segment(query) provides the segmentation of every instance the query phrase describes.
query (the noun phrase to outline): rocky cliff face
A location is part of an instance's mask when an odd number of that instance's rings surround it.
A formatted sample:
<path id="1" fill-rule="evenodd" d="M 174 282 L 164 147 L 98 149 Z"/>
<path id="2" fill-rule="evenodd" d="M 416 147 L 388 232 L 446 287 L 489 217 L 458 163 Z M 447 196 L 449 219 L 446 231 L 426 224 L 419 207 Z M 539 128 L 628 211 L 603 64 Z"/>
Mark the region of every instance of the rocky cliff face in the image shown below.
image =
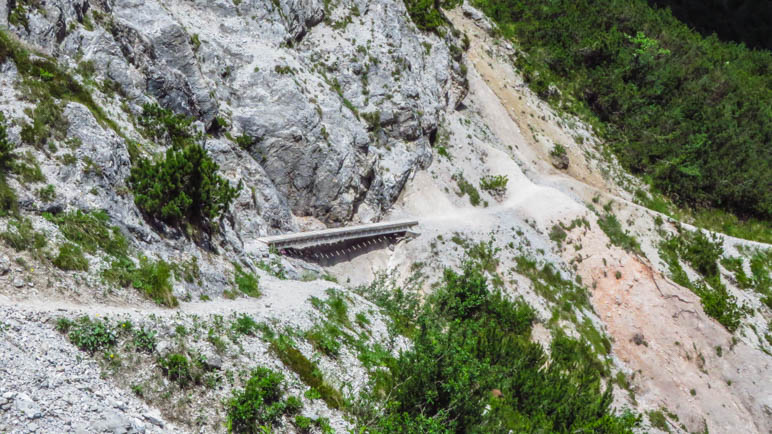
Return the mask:
<path id="1" fill-rule="evenodd" d="M 442 110 L 458 103 L 464 92 L 463 79 L 447 45 L 453 41 L 417 31 L 399 1 L 324 3 L 320 1 L 172 1 L 86 1 L 4 2 L 1 18 L 21 40 L 73 70 L 76 80 L 93 84 L 90 91 L 118 118 L 123 137 L 141 142 L 149 153 L 160 149 L 142 138 L 131 123 L 145 103 L 158 102 L 161 106 L 197 119 L 201 129 L 212 133 L 205 145 L 231 181 L 245 184 L 229 225 L 238 228 L 242 241 L 278 229 L 296 228 L 291 213 L 337 224 L 354 219 L 376 220 L 398 195 L 410 175 L 431 162 L 430 144 Z M 83 108 L 71 103 L 64 114 L 71 125 L 66 137 L 78 137 L 86 146 L 78 152 L 91 157 L 104 176 L 92 182 L 103 187 L 125 182 L 128 164 L 126 140 L 97 124 Z M 122 216 L 135 213 L 129 201 L 116 200 L 108 187 L 87 205 L 66 191 L 87 179 L 62 175 L 60 165 L 45 163 L 52 155 L 38 154 L 47 175 L 63 187 L 62 206 L 106 208 Z M 241 148 L 228 138 L 244 136 Z M 13 65 L 5 64 L 6 78 L 12 76 Z"/>
<path id="2" fill-rule="evenodd" d="M 204 146 L 233 186 L 242 182 L 242 190 L 208 246 L 229 251 L 225 261 L 260 250 L 255 238 L 276 232 L 299 229 L 294 216 L 309 216 L 329 225 L 378 220 L 416 170 L 429 166 L 432 156 L 430 149 L 442 111 L 459 103 L 465 92 L 464 78 L 450 48 L 455 42 L 452 34 L 444 38 L 418 31 L 408 18 L 402 1 L 182 1 L 2 1 L 1 24 L 33 52 L 52 57 L 66 73 L 84 86 L 114 124 L 107 123 L 86 106 L 62 98 L 54 101 L 64 108 L 60 134 L 50 150 L 28 145 L 20 137 L 21 125 L 34 123 L 34 104 L 27 102 L 21 84 L 26 78 L 10 60 L 1 65 L 3 93 L 0 108 L 14 125 L 9 132 L 19 151 L 39 163 L 43 176 L 31 183 L 14 178 L 9 182 L 20 195 L 22 207 L 30 211 L 103 209 L 147 252 L 163 257 L 202 255 L 177 232 L 168 228 L 160 234 L 144 222 L 125 186 L 130 169 L 129 146 L 135 146 L 144 156 L 163 152 L 165 146 L 143 136 L 136 122 L 144 104 L 153 103 L 194 119 L 197 130 L 206 133 Z M 51 203 L 42 203 L 34 192 L 50 182 L 57 190 Z"/>

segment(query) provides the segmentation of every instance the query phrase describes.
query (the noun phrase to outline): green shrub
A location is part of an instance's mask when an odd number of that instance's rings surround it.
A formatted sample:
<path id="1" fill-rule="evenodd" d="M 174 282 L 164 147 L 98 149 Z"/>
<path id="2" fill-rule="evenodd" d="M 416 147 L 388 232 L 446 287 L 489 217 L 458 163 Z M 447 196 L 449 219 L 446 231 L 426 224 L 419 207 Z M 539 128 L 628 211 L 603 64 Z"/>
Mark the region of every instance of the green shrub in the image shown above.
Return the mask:
<path id="1" fill-rule="evenodd" d="M 246 295 L 253 297 L 259 297 L 260 293 L 258 286 L 259 279 L 252 272 L 244 271 L 238 263 L 234 263 L 234 280 L 239 290 Z"/>
<path id="2" fill-rule="evenodd" d="M 549 236 L 550 240 L 558 244 L 559 248 L 561 246 L 563 241 L 567 238 L 567 233 L 559 224 L 555 224 L 550 231 Z"/>
<path id="3" fill-rule="evenodd" d="M 629 252 L 640 252 L 640 246 L 637 240 L 625 230 L 622 228 L 621 224 L 617 219 L 615 215 L 610 212 L 598 218 L 598 226 L 605 232 L 612 244 L 622 248 Z"/>
<path id="4" fill-rule="evenodd" d="M 48 203 L 54 200 L 56 195 L 55 188 L 52 184 L 48 184 L 47 186 L 42 188 L 38 189 L 37 194 L 41 201 Z"/>
<path id="5" fill-rule="evenodd" d="M 667 419 L 662 411 L 656 410 L 658 411 L 652 411 L 648 412 L 649 421 L 653 427 L 665 432 L 671 432 L 667 422 Z"/>
<path id="6" fill-rule="evenodd" d="M 140 266 L 131 273 L 132 283 L 134 287 L 143 291 L 147 297 L 153 300 L 158 304 L 170 307 L 177 307 L 178 301 L 172 293 L 171 276 L 171 268 L 169 264 L 162 260 L 152 261 L 143 256 L 140 259 Z"/>
<path id="7" fill-rule="evenodd" d="M 183 149 L 189 145 L 194 144 L 197 137 L 192 131 L 191 126 L 193 119 L 185 116 L 176 114 L 170 110 L 165 109 L 156 104 L 145 104 L 143 107 L 143 112 L 139 119 L 139 123 L 144 129 L 147 135 L 154 140 L 163 144 L 171 146 L 176 149 Z"/>
<path id="8" fill-rule="evenodd" d="M 233 322 L 232 327 L 233 331 L 239 334 L 244 335 L 254 335 L 257 330 L 259 330 L 259 326 L 252 317 L 245 314 L 242 314 Z"/>
<path id="9" fill-rule="evenodd" d="M 155 337 L 157 333 L 156 331 L 149 331 L 141 328 L 134 331 L 132 341 L 136 349 L 141 352 L 145 352 L 150 354 L 155 351 L 156 345 L 156 339 Z"/>
<path id="10" fill-rule="evenodd" d="M 165 376 L 176 383 L 181 387 L 187 387 L 194 379 L 191 373 L 191 364 L 186 356 L 182 354 L 173 353 L 167 355 L 159 360 L 159 364 Z"/>
<path id="11" fill-rule="evenodd" d="M 555 146 L 551 149 L 550 154 L 552 156 L 558 158 L 560 158 L 566 155 L 567 155 L 567 151 L 563 145 L 559 144 L 555 144 Z"/>
<path id="12" fill-rule="evenodd" d="M 72 212 L 55 215 L 44 214 L 45 218 L 56 224 L 67 240 L 77 244 L 89 253 L 94 254 L 98 249 L 117 257 L 126 256 L 129 244 L 117 226 L 109 226 L 109 216 L 103 211 L 84 212 L 77 210 Z"/>
<path id="13" fill-rule="evenodd" d="M 4 63 L 8 59 L 12 59 L 18 70 L 21 77 L 23 77 L 22 88 L 28 98 L 33 102 L 46 104 L 45 113 L 40 112 L 41 117 L 60 120 L 56 114 L 57 106 L 63 107 L 62 102 L 51 105 L 50 100 L 73 101 L 82 104 L 88 108 L 100 124 L 106 125 L 121 135 L 120 130 L 115 122 L 109 119 L 101 108 L 95 103 L 88 90 L 71 76 L 65 72 L 48 56 L 31 53 L 16 40 L 5 31 L 0 30 L 0 63 Z M 60 128 L 63 124 L 56 124 L 54 128 Z M 37 119 L 38 115 L 32 116 Z M 32 136 L 36 138 L 37 134 Z"/>
<path id="14" fill-rule="evenodd" d="M 16 215 L 18 212 L 18 206 L 17 197 L 13 189 L 8 184 L 4 175 L 0 177 L 0 217 L 4 217 L 10 215 Z"/>
<path id="15" fill-rule="evenodd" d="M 94 354 L 95 352 L 107 349 L 115 345 L 117 341 L 117 335 L 113 327 L 109 324 L 107 320 L 91 320 L 88 316 L 84 316 L 75 321 L 64 320 L 60 319 L 57 323 L 57 329 L 63 333 L 67 333 L 68 339 L 81 350 Z"/>
<path id="16" fill-rule="evenodd" d="M 87 271 L 89 267 L 88 261 L 85 257 L 81 248 L 77 245 L 70 243 L 65 243 L 60 246 L 58 254 L 52 261 L 54 265 L 63 270 L 68 271 Z"/>
<path id="17" fill-rule="evenodd" d="M 429 31 L 440 33 L 440 27 L 446 24 L 446 20 L 439 7 L 442 3 L 446 7 L 451 8 L 458 4 L 457 0 L 444 1 L 434 0 L 404 0 L 408 13 L 411 19 L 420 30 Z"/>
<path id="18" fill-rule="evenodd" d="M 683 231 L 664 240 L 660 245 L 660 256 L 668 265 L 671 276 L 676 283 L 690 289 L 700 297 L 703 308 L 706 314 L 714 318 L 732 332 L 738 328 L 744 315 L 744 309 L 737 305 L 737 300 L 727 290 L 721 282 L 717 263 L 723 252 L 719 239 L 710 240 L 699 230 L 695 232 Z M 683 260 L 691 265 L 702 277 L 701 281 L 691 282 L 678 260 Z"/>
<path id="19" fill-rule="evenodd" d="M 452 176 L 454 180 L 455 180 L 460 191 L 459 196 L 468 195 L 470 203 L 474 206 L 478 206 L 480 204 L 481 200 L 479 192 L 475 187 L 464 178 L 462 174 L 458 173 Z"/>
<path id="20" fill-rule="evenodd" d="M 63 105 L 55 101 L 48 95 L 42 95 L 32 114 L 33 124 L 24 124 L 21 131 L 21 137 L 22 141 L 30 145 L 40 148 L 48 144 L 50 140 L 55 140 L 59 141 L 64 140 L 69 123 L 67 119 L 63 114 Z"/>
<path id="21" fill-rule="evenodd" d="M 21 220 L 14 219 L 9 221 L 5 231 L 0 234 L 0 238 L 9 246 L 18 251 L 24 251 L 26 250 L 37 251 L 45 247 L 47 243 L 46 236 L 39 232 L 35 231 L 30 220 L 25 218 Z"/>
<path id="22" fill-rule="evenodd" d="M 242 186 L 232 187 L 229 182 L 217 174 L 218 166 L 200 145 L 194 143 L 181 150 L 168 149 L 165 158 L 156 162 L 141 158 L 132 169 L 128 181 L 134 193 L 135 204 L 148 216 L 174 225 L 186 222 L 209 229 L 213 222 L 226 211 Z"/>
<path id="23" fill-rule="evenodd" d="M 508 182 L 508 175 L 487 175 L 483 176 L 480 182 L 480 188 L 483 190 L 493 192 L 497 194 L 503 194 L 506 190 Z"/>
<path id="24" fill-rule="evenodd" d="M 7 133 L 6 120 L 3 112 L 0 112 L 0 173 L 5 174 L 7 170 L 11 167 L 16 156 L 14 152 L 15 147 L 8 138 Z"/>
<path id="25" fill-rule="evenodd" d="M 227 420 L 227 428 L 229 432 L 242 433 L 263 433 L 262 426 L 270 427 L 286 414 L 290 415 L 297 412 L 301 406 L 300 402 L 297 398 L 291 397 L 287 400 L 281 400 L 282 392 L 281 388 L 284 378 L 282 374 L 266 368 L 259 367 L 252 371 L 251 375 L 243 390 L 234 390 L 231 398 L 226 402 Z"/>
<path id="26" fill-rule="evenodd" d="M 344 404 L 344 398 L 340 392 L 324 380 L 323 376 L 317 365 L 309 360 L 286 339 L 280 336 L 278 339 L 274 339 L 270 346 L 271 351 L 281 360 L 283 364 L 296 373 L 304 383 L 318 391 L 321 397 L 330 408 L 337 409 L 342 408 Z"/>
<path id="27" fill-rule="evenodd" d="M 329 322 L 324 322 L 323 324 L 314 326 L 311 330 L 307 331 L 305 336 L 314 347 L 319 351 L 330 357 L 336 357 L 339 355 L 341 346 L 341 338 L 343 337 L 343 333 L 337 325 Z"/>

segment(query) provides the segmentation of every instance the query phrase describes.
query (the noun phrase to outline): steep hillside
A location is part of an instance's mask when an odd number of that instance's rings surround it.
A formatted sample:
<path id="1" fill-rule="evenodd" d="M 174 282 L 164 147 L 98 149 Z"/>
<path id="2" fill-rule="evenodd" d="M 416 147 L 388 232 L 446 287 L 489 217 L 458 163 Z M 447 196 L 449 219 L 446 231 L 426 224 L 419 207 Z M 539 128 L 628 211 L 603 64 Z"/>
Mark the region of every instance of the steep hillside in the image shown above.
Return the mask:
<path id="1" fill-rule="evenodd" d="M 594 430 L 600 432 L 769 432 L 772 428 L 772 302 L 770 246 L 704 231 L 642 206 L 656 200 L 643 182 L 627 174 L 592 127 L 542 101 L 515 64 L 524 53 L 501 37 L 483 13 L 465 4 L 444 12 L 430 28 L 414 24 L 416 2 L 378 1 L 19 0 L 0 3 L 0 349 L 0 432 L 466 432 Z M 417 236 L 320 264 L 280 255 L 258 240 L 265 235 L 402 218 L 418 219 Z"/>

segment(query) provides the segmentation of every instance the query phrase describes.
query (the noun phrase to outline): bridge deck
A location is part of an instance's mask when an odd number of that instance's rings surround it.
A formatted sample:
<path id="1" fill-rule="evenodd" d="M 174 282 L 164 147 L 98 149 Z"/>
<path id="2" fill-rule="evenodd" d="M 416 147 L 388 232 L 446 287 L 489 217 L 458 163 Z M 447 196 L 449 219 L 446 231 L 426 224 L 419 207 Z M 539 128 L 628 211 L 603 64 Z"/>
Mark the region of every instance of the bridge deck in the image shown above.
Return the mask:
<path id="1" fill-rule="evenodd" d="M 404 221 L 386 222 L 338 228 L 286 234 L 261 238 L 258 240 L 274 248 L 287 248 L 300 249 L 364 238 L 376 237 L 407 232 L 412 227 L 419 223 L 413 220 L 402 220 Z"/>

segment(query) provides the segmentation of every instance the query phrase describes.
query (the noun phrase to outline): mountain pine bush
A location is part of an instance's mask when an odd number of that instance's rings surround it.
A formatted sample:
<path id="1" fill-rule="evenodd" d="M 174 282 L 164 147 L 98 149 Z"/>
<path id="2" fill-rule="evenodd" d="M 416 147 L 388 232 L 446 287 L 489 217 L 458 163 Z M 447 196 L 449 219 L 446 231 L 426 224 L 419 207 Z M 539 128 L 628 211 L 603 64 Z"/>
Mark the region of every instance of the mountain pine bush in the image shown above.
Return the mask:
<path id="1" fill-rule="evenodd" d="M 129 183 L 134 193 L 135 202 L 140 209 L 149 216 L 173 225 L 177 225 L 186 222 L 205 228 L 211 228 L 211 223 L 222 215 L 236 196 L 242 185 L 233 188 L 229 182 L 217 174 L 219 167 L 199 144 L 189 144 L 183 150 L 168 149 L 164 159 L 154 162 L 144 158 L 139 160 L 136 165 L 132 168 Z"/>

